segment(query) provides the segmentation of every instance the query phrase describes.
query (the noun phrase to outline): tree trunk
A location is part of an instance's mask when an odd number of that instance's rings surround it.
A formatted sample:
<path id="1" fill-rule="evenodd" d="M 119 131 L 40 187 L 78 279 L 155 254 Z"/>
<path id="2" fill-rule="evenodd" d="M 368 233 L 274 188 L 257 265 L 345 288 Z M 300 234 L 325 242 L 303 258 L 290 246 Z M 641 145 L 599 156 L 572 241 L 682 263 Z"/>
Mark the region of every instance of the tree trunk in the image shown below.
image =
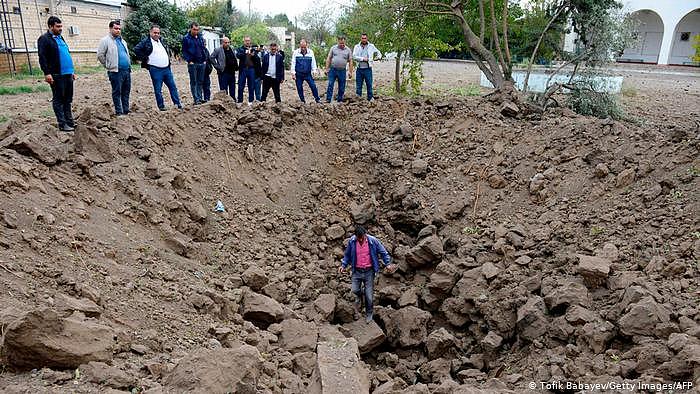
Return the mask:
<path id="1" fill-rule="evenodd" d="M 482 43 L 480 37 L 476 36 L 464 18 L 462 7 L 459 1 L 453 1 L 450 6 L 452 14 L 457 20 L 462 30 L 465 41 L 468 45 L 471 54 L 480 70 L 484 73 L 486 77 L 496 89 L 501 89 L 506 81 L 503 72 L 500 68 L 498 62 L 494 56 Z"/>
<path id="2" fill-rule="evenodd" d="M 490 8 L 491 19 L 492 35 L 494 40 L 494 44 L 496 48 L 496 54 L 497 52 L 499 62 L 504 73 L 504 75 L 508 68 L 505 62 L 502 49 L 500 45 L 500 41 L 497 26 L 496 16 L 494 4 L 494 0 L 489 0 Z"/>
<path id="3" fill-rule="evenodd" d="M 400 51 L 399 53 L 398 51 L 395 61 L 395 68 L 394 73 L 395 91 L 398 95 L 401 91 L 400 70 L 400 61 L 402 53 L 402 51 Z"/>
<path id="4" fill-rule="evenodd" d="M 508 0 L 504 1 L 502 19 L 502 25 L 504 45 L 506 60 L 507 68 L 504 72 L 506 78 L 510 78 L 512 69 L 512 60 L 510 51 L 509 47 L 508 36 Z"/>

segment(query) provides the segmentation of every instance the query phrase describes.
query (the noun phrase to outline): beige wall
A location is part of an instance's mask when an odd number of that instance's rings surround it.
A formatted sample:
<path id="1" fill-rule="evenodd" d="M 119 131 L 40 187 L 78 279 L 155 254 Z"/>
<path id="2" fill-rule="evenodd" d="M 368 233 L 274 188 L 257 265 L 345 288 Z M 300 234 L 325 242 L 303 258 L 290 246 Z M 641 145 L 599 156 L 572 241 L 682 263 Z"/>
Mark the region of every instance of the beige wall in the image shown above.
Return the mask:
<path id="1" fill-rule="evenodd" d="M 73 55 L 74 63 L 82 65 L 92 65 L 96 64 L 94 53 L 101 38 L 108 33 L 108 23 L 112 20 L 122 18 L 122 12 L 121 7 L 73 0 L 64 0 L 57 6 L 56 14 L 63 22 L 63 35 Z M 47 30 L 47 24 L 49 4 L 48 0 L 39 0 L 35 3 L 27 0 L 21 0 L 21 5 L 28 48 L 30 52 L 35 51 L 38 37 Z M 24 48 L 24 42 L 19 14 L 9 13 L 9 17 L 11 22 L 15 48 Z M 0 54 L 0 72 L 9 72 L 8 63 L 5 54 Z M 15 64 L 26 64 L 27 59 L 26 54 L 15 52 Z M 80 34 L 70 34 L 69 30 L 70 26 L 77 26 Z M 17 2 L 9 2 L 10 12 L 17 6 Z M 38 67 L 38 62 L 34 53 L 32 65 Z M 2 35 L 0 32 L 0 42 L 4 42 Z M 93 51 L 91 56 L 85 53 L 87 51 Z"/>
<path id="2" fill-rule="evenodd" d="M 71 55 L 73 62 L 76 67 L 87 67 L 99 65 L 94 51 L 72 51 Z M 14 59 L 15 65 L 18 71 L 22 71 L 24 69 L 28 69 L 26 65 L 27 63 L 27 55 L 24 53 L 15 53 Z M 11 63 L 5 54 L 0 54 L 0 74 L 5 73 L 9 73 L 11 70 Z M 36 52 L 30 52 L 29 57 L 33 68 L 39 70 L 38 55 Z"/>

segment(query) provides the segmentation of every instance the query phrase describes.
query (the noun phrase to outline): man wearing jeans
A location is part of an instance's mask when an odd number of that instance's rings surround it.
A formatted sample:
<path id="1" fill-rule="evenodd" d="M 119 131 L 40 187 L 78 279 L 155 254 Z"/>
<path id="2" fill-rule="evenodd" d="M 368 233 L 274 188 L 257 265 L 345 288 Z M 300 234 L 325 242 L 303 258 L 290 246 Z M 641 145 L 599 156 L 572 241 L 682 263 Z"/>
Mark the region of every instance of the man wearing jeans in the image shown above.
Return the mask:
<path id="1" fill-rule="evenodd" d="M 251 44 L 251 38 L 246 36 L 242 47 L 237 50 L 236 55 L 239 62 L 238 93 L 238 103 L 243 103 L 243 94 L 245 86 L 247 85 L 248 91 L 248 104 L 251 105 L 255 97 L 255 83 L 256 75 L 260 73 L 261 64 L 260 59 L 255 48 Z"/>
<path id="2" fill-rule="evenodd" d="M 196 22 L 191 22 L 189 32 L 183 37 L 182 44 L 182 57 L 188 64 L 188 70 L 190 81 L 190 87 L 195 105 L 200 104 L 204 102 L 203 91 L 207 57 L 204 40 L 199 34 L 200 28 Z"/>
<path id="3" fill-rule="evenodd" d="M 230 44 L 230 39 L 227 37 L 222 37 L 222 46 L 216 48 L 212 53 L 210 59 L 213 66 L 217 71 L 218 81 L 220 90 L 227 92 L 235 101 L 235 73 L 238 69 L 238 63 L 233 49 Z"/>
<path id="4" fill-rule="evenodd" d="M 361 302 L 364 296 L 366 314 L 365 315 L 367 324 L 373 322 L 373 288 L 375 275 L 380 271 L 380 263 L 377 255 L 381 256 L 384 266 L 390 274 L 395 272 L 397 268 L 396 264 L 392 264 L 390 256 L 381 242 L 376 238 L 366 233 L 366 229 L 358 225 L 355 230 L 355 234 L 351 237 L 345 251 L 341 266 L 339 267 L 338 272 L 344 274 L 349 264 L 351 268 L 352 278 L 352 291 L 356 298 L 354 308 L 357 315 L 360 315 L 360 308 Z"/>
<path id="5" fill-rule="evenodd" d="M 315 101 L 319 104 L 320 98 L 312 74 L 317 72 L 317 66 L 313 51 L 307 47 L 308 45 L 306 40 L 302 39 L 300 42 L 300 47 L 294 51 L 292 56 L 290 70 L 293 79 L 296 83 L 297 92 L 302 103 L 305 103 L 305 99 L 303 89 L 303 81 L 307 82 L 312 92 Z"/>
<path id="6" fill-rule="evenodd" d="M 71 106 L 73 95 L 73 83 L 76 77 L 72 60 L 68 47 L 62 36 L 62 22 L 58 17 L 50 16 L 47 22 L 49 30 L 38 39 L 37 46 L 40 66 L 45 76 L 45 81 L 51 86 L 52 94 L 52 105 L 57 121 L 60 131 L 75 131 L 75 123 L 72 115 Z"/>
<path id="7" fill-rule="evenodd" d="M 116 116 L 125 115 L 129 113 L 129 100 L 131 84 L 131 75 L 130 60 L 126 44 L 121 36 L 121 26 L 120 21 L 109 21 L 110 34 L 102 38 L 97 49 L 97 60 L 106 68 L 112 91 L 112 98 L 115 109 Z"/>
<path id="8" fill-rule="evenodd" d="M 141 62 L 141 67 L 148 69 L 152 81 L 157 105 L 160 111 L 166 110 L 162 93 L 162 88 L 163 82 L 168 87 L 173 104 L 178 108 L 182 108 L 173 75 L 171 70 L 169 52 L 161 37 L 160 26 L 153 24 L 149 32 L 149 37 L 145 38 L 134 47 L 134 52 Z"/>
<path id="9" fill-rule="evenodd" d="M 354 46 L 353 54 L 353 58 L 357 64 L 356 73 L 356 92 L 358 96 L 362 97 L 363 81 L 367 87 L 367 96 L 368 100 L 373 100 L 373 95 L 372 82 L 373 84 L 372 68 L 374 60 L 379 60 L 382 56 L 381 52 L 371 43 L 368 42 L 368 37 L 366 33 L 361 34 L 361 42 Z"/>
<path id="10" fill-rule="evenodd" d="M 332 46 L 326 60 L 326 72 L 328 75 L 328 85 L 326 95 L 326 102 L 331 103 L 333 96 L 333 92 L 336 78 L 338 82 L 338 87 L 337 102 L 342 102 L 344 95 L 346 83 L 346 77 L 351 78 L 353 66 L 351 50 L 345 44 L 345 37 L 339 36 L 337 45 Z M 349 74 L 347 68 L 349 63 Z"/>

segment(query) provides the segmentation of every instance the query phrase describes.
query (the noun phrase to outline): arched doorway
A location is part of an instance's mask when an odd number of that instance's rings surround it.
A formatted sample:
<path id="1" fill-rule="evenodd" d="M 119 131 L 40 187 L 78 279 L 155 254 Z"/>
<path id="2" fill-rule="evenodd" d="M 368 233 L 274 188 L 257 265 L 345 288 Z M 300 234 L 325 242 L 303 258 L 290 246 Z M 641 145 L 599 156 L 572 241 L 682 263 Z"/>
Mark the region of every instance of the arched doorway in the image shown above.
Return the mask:
<path id="1" fill-rule="evenodd" d="M 661 17 L 655 12 L 651 10 L 640 10 L 630 14 L 628 18 L 633 19 L 635 26 L 635 39 L 631 45 L 625 49 L 623 53 L 617 60 L 621 62 L 650 63 L 658 63 L 659 56 L 664 32 L 664 26 Z"/>
<path id="2" fill-rule="evenodd" d="M 700 34 L 700 9 L 695 9 L 687 14 L 680 20 L 675 29 L 673 38 L 672 47 L 668 63 L 678 65 L 697 65 L 691 59 L 695 51 L 692 45 L 694 41 L 694 37 Z"/>

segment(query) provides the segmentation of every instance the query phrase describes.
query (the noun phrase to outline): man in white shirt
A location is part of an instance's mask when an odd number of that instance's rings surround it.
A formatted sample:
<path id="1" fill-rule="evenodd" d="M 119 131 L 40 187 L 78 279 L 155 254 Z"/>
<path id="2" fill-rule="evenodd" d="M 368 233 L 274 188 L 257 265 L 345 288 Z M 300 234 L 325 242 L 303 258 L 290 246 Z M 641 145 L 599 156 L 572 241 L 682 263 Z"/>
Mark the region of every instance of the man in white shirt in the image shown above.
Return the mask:
<path id="1" fill-rule="evenodd" d="M 361 42 L 354 46 L 353 55 L 353 59 L 357 65 L 356 72 L 356 92 L 358 96 L 362 97 L 363 82 L 366 83 L 367 89 L 367 96 L 368 100 L 373 100 L 373 91 L 372 86 L 373 82 L 372 67 L 375 60 L 381 59 L 382 55 L 380 51 L 371 43 L 368 41 L 368 37 L 366 33 L 361 34 Z"/>
<path id="2" fill-rule="evenodd" d="M 262 58 L 262 71 L 263 77 L 261 101 L 265 102 L 270 88 L 272 88 L 276 102 L 281 102 L 280 91 L 280 85 L 284 80 L 284 53 L 278 50 L 277 43 L 274 42 L 270 44 L 270 51 L 264 54 Z"/>
<path id="3" fill-rule="evenodd" d="M 134 52 L 141 62 L 141 66 L 148 69 L 153 85 L 157 106 L 162 111 L 166 110 L 162 93 L 162 88 L 163 82 L 168 87 L 173 104 L 180 109 L 182 108 L 177 89 L 170 65 L 169 51 L 165 44 L 161 38 L 160 27 L 154 23 L 149 32 L 149 37 L 145 38 L 134 47 Z"/>

